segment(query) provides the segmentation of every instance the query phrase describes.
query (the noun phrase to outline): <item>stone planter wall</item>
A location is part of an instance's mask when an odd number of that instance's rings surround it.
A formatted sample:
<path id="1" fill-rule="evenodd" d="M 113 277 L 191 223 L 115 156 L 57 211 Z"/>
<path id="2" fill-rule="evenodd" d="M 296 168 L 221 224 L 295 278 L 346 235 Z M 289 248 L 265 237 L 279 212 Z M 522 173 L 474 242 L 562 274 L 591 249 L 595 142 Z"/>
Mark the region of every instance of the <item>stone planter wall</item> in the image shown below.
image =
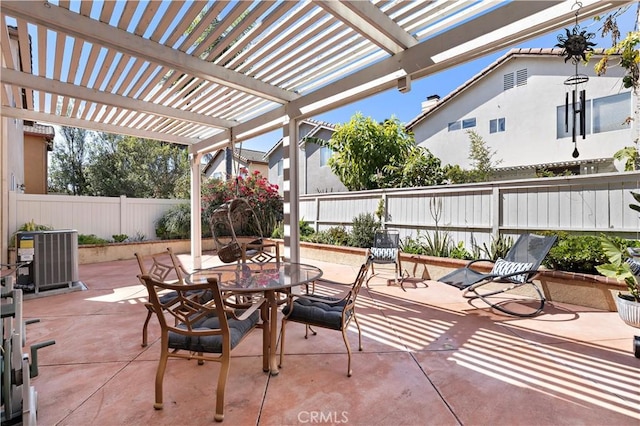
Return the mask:
<path id="1" fill-rule="evenodd" d="M 547 301 L 566 303 L 613 312 L 617 310 L 614 297 L 619 291 L 626 292 L 626 285 L 615 280 L 601 276 L 559 271 L 548 270 L 540 273 L 538 277 L 534 282 L 542 289 Z M 436 280 L 455 269 L 465 266 L 469 262 L 465 260 L 408 254 L 401 254 L 402 270 L 408 272 L 410 276 Z M 366 249 L 349 247 L 339 247 L 321 244 L 301 243 L 301 257 L 305 259 L 315 259 L 339 264 L 360 265 L 364 260 Z M 479 264 L 479 269 L 491 270 L 491 263 L 485 265 Z"/>

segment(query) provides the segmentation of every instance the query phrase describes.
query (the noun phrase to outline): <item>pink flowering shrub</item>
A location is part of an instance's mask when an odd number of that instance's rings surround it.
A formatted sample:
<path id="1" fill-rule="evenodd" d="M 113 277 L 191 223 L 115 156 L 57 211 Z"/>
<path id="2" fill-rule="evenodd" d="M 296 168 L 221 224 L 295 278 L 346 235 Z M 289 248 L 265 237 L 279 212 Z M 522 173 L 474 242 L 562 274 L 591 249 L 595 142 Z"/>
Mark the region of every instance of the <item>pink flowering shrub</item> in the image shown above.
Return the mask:
<path id="1" fill-rule="evenodd" d="M 277 223 L 283 219 L 283 201 L 278 192 L 278 186 L 269 182 L 266 177 L 261 176 L 258 170 L 249 175 L 246 174 L 246 169 L 241 169 L 240 177 L 227 181 L 212 178 L 203 184 L 202 195 L 202 214 L 205 221 L 209 223 L 214 210 L 225 202 L 235 198 L 242 198 L 246 199 L 254 211 L 262 228 L 263 236 L 270 237 Z"/>

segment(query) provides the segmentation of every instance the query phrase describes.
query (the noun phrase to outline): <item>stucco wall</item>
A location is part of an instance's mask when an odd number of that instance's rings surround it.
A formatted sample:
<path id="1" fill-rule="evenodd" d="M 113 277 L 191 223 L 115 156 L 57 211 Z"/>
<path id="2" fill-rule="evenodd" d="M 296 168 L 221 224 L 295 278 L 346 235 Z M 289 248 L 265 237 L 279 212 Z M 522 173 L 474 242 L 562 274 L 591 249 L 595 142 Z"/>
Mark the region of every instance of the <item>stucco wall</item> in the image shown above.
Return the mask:
<path id="1" fill-rule="evenodd" d="M 484 76 L 419 123 L 413 129 L 417 143 L 426 147 L 445 164 L 458 164 L 464 167 L 470 167 L 469 154 L 470 142 L 466 130 L 473 130 L 480 135 L 495 154 L 494 160 L 503 160 L 499 167 L 505 167 L 571 161 L 574 147 L 571 137 L 557 139 L 556 126 L 556 108 L 565 104 L 565 94 L 573 87 L 564 85 L 564 81 L 576 72 L 574 66 L 557 57 L 517 57 L 507 61 Z M 585 140 L 578 139 L 579 160 L 611 158 L 615 152 L 632 141 L 632 129 L 621 130 L 587 135 Z M 592 66 L 578 65 L 578 73 L 589 75 L 590 79 L 584 86 L 588 100 L 627 91 L 620 84 L 621 69 L 611 68 L 604 77 L 595 77 Z M 526 68 L 528 76 L 526 84 L 504 90 L 504 75 Z M 466 118 L 476 118 L 476 127 L 448 132 L 448 123 Z M 489 133 L 489 120 L 505 117 L 507 130 L 497 133 Z M 632 110 L 630 105 L 629 116 Z"/>

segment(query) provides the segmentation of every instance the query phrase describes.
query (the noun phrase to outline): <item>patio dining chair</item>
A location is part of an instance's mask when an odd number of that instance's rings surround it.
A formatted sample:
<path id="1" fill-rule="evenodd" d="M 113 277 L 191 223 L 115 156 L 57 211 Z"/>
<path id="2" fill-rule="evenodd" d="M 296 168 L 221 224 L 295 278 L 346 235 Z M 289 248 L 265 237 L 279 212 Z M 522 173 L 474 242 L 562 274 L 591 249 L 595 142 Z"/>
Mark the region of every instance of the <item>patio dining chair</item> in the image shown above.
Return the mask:
<path id="1" fill-rule="evenodd" d="M 175 255 L 169 246 L 166 250 L 156 253 L 145 255 L 138 253 L 134 253 L 138 262 L 140 273 L 137 277 L 143 285 L 145 284 L 141 276 L 148 275 L 157 281 L 182 285 L 185 284 L 184 277 L 189 274 L 186 269 Z M 142 347 L 147 347 L 147 331 L 149 322 L 154 312 L 154 308 L 152 303 L 149 301 L 144 304 L 148 312 L 142 330 Z M 165 303 L 176 297 L 176 292 L 169 292 L 161 296 L 161 301 Z"/>
<path id="2" fill-rule="evenodd" d="M 480 299 L 497 310 L 510 315 L 521 317 L 532 317 L 541 312 L 545 303 L 545 297 L 533 280 L 538 273 L 538 269 L 557 239 L 557 236 L 544 236 L 533 234 L 521 234 L 504 258 L 498 258 L 495 262 L 488 259 L 480 259 L 471 261 L 463 268 L 458 269 L 442 277 L 438 281 L 454 286 L 464 291 L 463 296 L 469 299 Z M 529 302 L 533 302 L 533 311 L 516 311 L 508 307 L 510 302 L 522 305 Z M 473 268 L 480 262 L 493 262 L 493 268 L 488 274 Z M 529 287 L 529 291 L 525 291 L 525 287 Z"/>
<path id="3" fill-rule="evenodd" d="M 219 362 L 221 364 L 216 390 L 215 421 L 224 421 L 224 394 L 230 366 L 230 353 L 258 324 L 261 312 L 267 317 L 263 310 L 265 299 L 256 300 L 247 310 L 235 310 L 224 304 L 216 277 L 207 278 L 207 283 L 183 285 L 158 281 L 149 275 L 142 275 L 141 278 L 145 284 L 152 304 L 161 328 L 161 352 L 155 380 L 155 399 L 154 408 L 158 410 L 163 409 L 163 379 L 169 358 L 196 359 L 200 365 L 207 361 Z M 175 293 L 175 298 L 164 302 L 161 295 L 168 291 Z M 268 356 L 268 347 L 263 344 L 263 369 Z M 213 298 L 205 303 L 199 294 L 210 294 Z"/>
<path id="4" fill-rule="evenodd" d="M 399 242 L 400 244 L 399 232 L 395 230 L 385 230 L 377 230 L 374 235 L 373 246 L 367 250 L 366 256 L 371 259 L 371 273 L 366 282 L 367 287 L 369 287 L 369 282 L 376 274 L 374 265 L 393 265 L 395 274 L 393 280 L 396 285 L 400 285 L 402 289 L 406 291 L 403 285 L 402 272 L 402 267 L 400 257 L 400 251 Z"/>
<path id="5" fill-rule="evenodd" d="M 341 297 L 325 296 L 314 293 L 301 295 L 291 295 L 282 310 L 283 315 L 280 335 L 280 355 L 279 366 L 283 365 L 286 328 L 287 322 L 295 322 L 305 324 L 305 340 L 310 330 L 316 336 L 313 326 L 334 330 L 341 331 L 348 355 L 348 363 L 347 376 L 351 377 L 352 373 L 351 362 L 351 350 L 347 336 L 347 329 L 352 319 L 353 319 L 358 331 L 359 351 L 363 351 L 361 329 L 356 314 L 356 300 L 371 264 L 370 256 L 361 267 L 353 284 L 348 284 L 322 279 L 318 281 L 319 284 L 328 285 L 334 289 L 340 287 L 349 289 Z"/>

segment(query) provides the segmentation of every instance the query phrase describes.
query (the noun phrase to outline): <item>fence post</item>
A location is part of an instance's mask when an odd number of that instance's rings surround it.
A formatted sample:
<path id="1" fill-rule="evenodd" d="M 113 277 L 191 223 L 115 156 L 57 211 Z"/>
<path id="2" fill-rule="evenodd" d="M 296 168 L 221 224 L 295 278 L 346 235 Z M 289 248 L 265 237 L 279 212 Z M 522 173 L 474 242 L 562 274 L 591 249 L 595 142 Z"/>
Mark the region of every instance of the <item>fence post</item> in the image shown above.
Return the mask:
<path id="1" fill-rule="evenodd" d="M 119 230 L 119 234 L 125 234 L 123 225 L 126 217 L 125 210 L 127 203 L 126 195 L 121 195 L 120 198 L 120 217 Z"/>
<path id="2" fill-rule="evenodd" d="M 500 186 L 496 185 L 492 187 L 491 208 L 491 235 L 494 239 L 498 239 L 500 235 L 500 213 L 502 210 L 502 206 L 500 194 Z"/>
<path id="3" fill-rule="evenodd" d="M 315 232 L 319 232 L 319 228 L 320 210 L 320 202 L 318 197 L 316 196 L 314 200 L 315 208 L 314 226 Z"/>

